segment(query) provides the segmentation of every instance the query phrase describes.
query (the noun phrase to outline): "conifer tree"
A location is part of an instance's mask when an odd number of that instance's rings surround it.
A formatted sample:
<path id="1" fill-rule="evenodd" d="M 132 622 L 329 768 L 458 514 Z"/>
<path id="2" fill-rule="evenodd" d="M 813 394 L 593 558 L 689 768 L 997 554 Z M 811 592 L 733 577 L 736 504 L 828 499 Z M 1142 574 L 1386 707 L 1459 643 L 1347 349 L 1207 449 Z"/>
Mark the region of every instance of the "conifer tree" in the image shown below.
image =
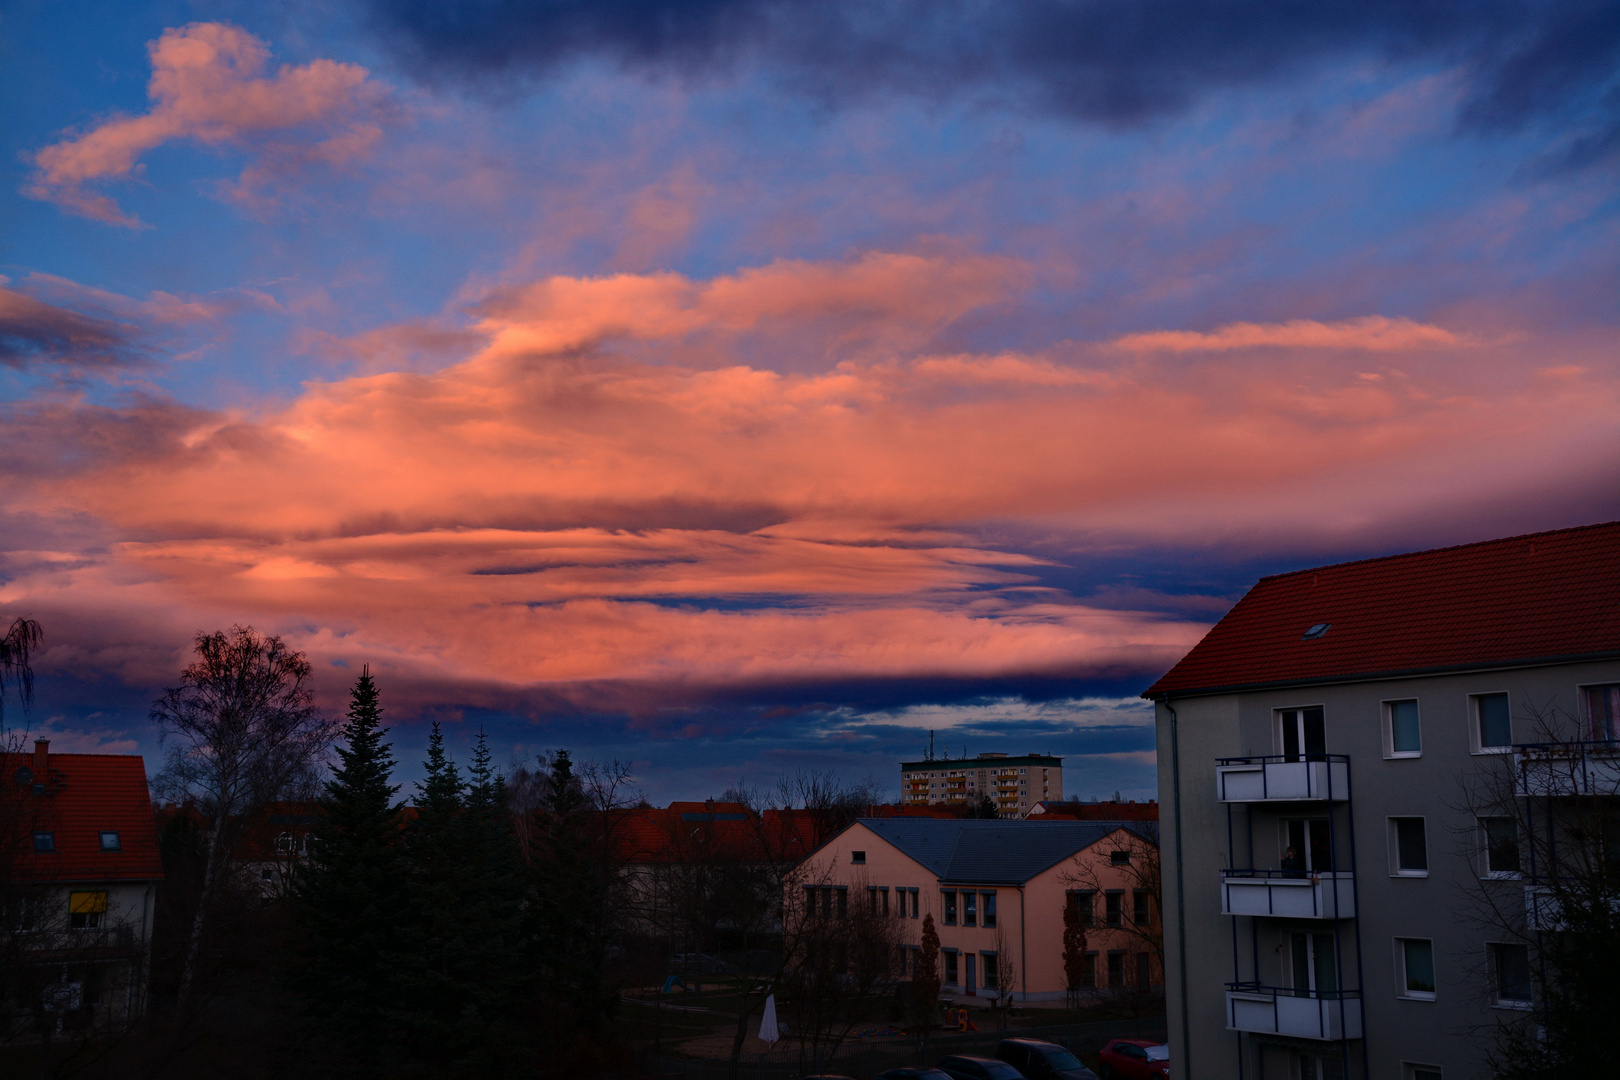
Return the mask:
<path id="1" fill-rule="evenodd" d="M 551 1015 L 579 1035 L 595 1031 L 612 1016 L 618 995 L 603 976 L 612 927 L 607 876 L 610 870 L 593 831 L 587 803 L 567 751 L 557 751 L 540 804 L 540 827 L 534 868 L 537 939 L 546 943 L 539 963 Z"/>
<path id="2" fill-rule="evenodd" d="M 395 977 L 399 951 L 398 926 L 402 875 L 398 807 L 392 801 L 399 788 L 389 783 L 395 762 L 381 721 L 380 693 L 366 666 L 352 689 L 350 707 L 337 751 L 341 764 L 326 784 L 308 866 L 299 883 L 300 912 L 309 940 L 309 962 L 299 981 L 319 1016 L 358 1061 L 373 1062 L 386 1048 L 397 1017 Z"/>

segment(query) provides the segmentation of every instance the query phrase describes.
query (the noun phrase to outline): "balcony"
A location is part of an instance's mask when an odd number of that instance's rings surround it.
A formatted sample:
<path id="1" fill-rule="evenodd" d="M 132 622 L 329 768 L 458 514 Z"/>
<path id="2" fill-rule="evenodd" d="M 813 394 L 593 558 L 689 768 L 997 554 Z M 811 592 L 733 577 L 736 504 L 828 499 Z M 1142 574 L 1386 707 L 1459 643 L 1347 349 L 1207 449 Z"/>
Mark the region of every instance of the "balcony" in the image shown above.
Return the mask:
<path id="1" fill-rule="evenodd" d="M 1620 742 L 1610 740 L 1562 743 L 1514 745 L 1517 767 L 1517 795 L 1530 796 L 1620 795 Z"/>
<path id="2" fill-rule="evenodd" d="M 1362 1004 L 1359 992 L 1339 991 L 1314 992 L 1264 986 L 1254 983 L 1227 984 L 1227 1026 L 1229 1030 L 1328 1041 L 1362 1038 Z"/>
<path id="3" fill-rule="evenodd" d="M 1312 755 L 1307 758 L 1282 756 L 1263 756 L 1217 759 L 1217 790 L 1219 801 L 1244 803 L 1265 802 L 1346 801 L 1349 797 L 1349 758 L 1343 755 Z"/>
<path id="4" fill-rule="evenodd" d="M 1307 874 L 1296 871 L 1274 871 L 1243 869 L 1228 869 L 1222 871 L 1222 913 L 1228 915 L 1312 919 L 1356 918 L 1354 876 L 1347 872 L 1327 872 Z"/>

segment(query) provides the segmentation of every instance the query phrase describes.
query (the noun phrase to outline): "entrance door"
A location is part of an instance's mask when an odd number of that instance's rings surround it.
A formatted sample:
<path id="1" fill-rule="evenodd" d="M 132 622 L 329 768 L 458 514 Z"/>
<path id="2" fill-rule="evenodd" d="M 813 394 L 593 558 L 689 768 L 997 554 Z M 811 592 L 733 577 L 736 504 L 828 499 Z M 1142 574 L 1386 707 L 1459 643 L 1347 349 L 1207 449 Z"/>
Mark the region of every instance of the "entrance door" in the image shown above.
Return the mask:
<path id="1" fill-rule="evenodd" d="M 1293 978 L 1293 986 L 1296 996 L 1313 997 L 1321 993 L 1338 991 L 1333 934 L 1328 934 L 1291 933 Z"/>
<path id="2" fill-rule="evenodd" d="M 1281 753 L 1292 760 L 1304 760 L 1308 758 L 1319 758 L 1326 754 L 1323 708 L 1310 708 L 1278 711 Z"/>
<path id="3" fill-rule="evenodd" d="M 1307 872 L 1325 872 L 1333 869 L 1329 824 L 1326 819 L 1284 820 L 1285 838 L 1285 848 L 1291 847 L 1304 862 L 1303 869 Z"/>
<path id="4" fill-rule="evenodd" d="M 965 970 L 963 988 L 964 993 L 968 995 L 975 995 L 976 955 L 969 953 L 964 956 L 965 964 Z"/>

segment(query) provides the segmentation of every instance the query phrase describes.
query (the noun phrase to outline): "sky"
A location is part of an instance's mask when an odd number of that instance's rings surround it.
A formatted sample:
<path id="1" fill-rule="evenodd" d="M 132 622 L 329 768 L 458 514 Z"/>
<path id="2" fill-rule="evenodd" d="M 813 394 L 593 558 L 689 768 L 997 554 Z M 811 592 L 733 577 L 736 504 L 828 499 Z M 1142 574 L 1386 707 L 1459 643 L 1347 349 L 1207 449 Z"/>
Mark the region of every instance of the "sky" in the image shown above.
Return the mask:
<path id="1" fill-rule="evenodd" d="M 655 803 L 817 770 L 898 793 L 898 762 L 925 752 L 1062 753 L 1071 795 L 1154 797 L 1152 712 L 1139 696 L 1262 574 L 1620 517 L 1620 9 L 1608 2 L 1364 2 L 671 0 L 213 2 L 0 0 L 0 616 L 42 623 L 34 708 L 7 701 L 4 722 L 65 750 L 143 753 L 154 771 L 165 751 L 147 708 L 185 665 L 196 633 L 249 624 L 307 653 L 321 703 L 337 713 L 362 664 L 377 676 L 406 781 L 436 719 L 462 753 L 481 728 L 503 761 L 555 750 L 625 762 Z"/>

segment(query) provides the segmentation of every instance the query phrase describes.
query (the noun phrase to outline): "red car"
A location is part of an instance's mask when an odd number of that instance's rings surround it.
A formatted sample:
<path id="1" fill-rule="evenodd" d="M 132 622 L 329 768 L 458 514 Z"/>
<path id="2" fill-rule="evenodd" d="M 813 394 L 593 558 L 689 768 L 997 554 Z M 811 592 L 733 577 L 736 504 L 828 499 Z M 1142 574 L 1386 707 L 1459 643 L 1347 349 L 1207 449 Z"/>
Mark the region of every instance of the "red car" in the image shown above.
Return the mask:
<path id="1" fill-rule="evenodd" d="M 1098 1072 L 1102 1080 L 1167 1080 L 1170 1074 L 1169 1049 L 1167 1044 L 1141 1039 L 1113 1039 L 1101 1051 Z"/>

